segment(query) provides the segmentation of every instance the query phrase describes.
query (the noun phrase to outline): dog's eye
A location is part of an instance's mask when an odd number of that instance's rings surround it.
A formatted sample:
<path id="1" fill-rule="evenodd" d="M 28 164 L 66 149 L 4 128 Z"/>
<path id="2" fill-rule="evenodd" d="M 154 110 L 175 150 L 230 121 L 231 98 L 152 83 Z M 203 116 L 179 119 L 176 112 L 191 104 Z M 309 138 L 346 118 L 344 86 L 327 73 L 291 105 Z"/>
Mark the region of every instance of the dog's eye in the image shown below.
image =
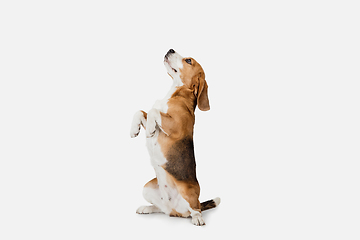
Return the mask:
<path id="1" fill-rule="evenodd" d="M 191 66 L 192 64 L 191 59 L 185 59 L 186 63 L 190 64 Z"/>

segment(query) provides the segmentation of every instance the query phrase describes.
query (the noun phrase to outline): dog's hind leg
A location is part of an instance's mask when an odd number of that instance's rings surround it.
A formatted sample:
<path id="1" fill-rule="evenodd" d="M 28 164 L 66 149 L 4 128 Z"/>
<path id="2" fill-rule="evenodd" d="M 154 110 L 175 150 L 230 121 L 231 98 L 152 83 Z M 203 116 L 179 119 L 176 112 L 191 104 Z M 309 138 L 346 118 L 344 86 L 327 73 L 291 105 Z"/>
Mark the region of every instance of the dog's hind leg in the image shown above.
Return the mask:
<path id="1" fill-rule="evenodd" d="M 162 213 L 161 209 L 157 206 L 161 205 L 161 201 L 160 192 L 156 178 L 154 178 L 145 185 L 143 189 L 143 196 L 148 202 L 152 204 L 153 205 L 147 206 L 142 206 L 137 209 L 136 213 L 141 214 L 160 213 Z"/>
<path id="2" fill-rule="evenodd" d="M 199 197 L 200 192 L 200 188 L 197 182 L 192 183 L 188 183 L 178 181 L 176 182 L 177 188 L 183 199 L 185 205 L 187 205 L 188 210 L 190 213 L 191 218 L 192 216 L 192 223 L 195 225 L 200 226 L 205 225 L 205 221 L 202 217 L 201 209 L 201 205 L 198 199 Z"/>

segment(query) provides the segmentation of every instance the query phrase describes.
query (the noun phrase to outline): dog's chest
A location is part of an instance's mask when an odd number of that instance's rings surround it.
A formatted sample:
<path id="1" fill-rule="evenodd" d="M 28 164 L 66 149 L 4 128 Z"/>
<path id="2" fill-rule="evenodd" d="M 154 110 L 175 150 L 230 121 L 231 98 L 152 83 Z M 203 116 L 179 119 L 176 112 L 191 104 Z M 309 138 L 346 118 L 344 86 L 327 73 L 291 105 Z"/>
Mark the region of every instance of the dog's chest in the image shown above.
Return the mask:
<path id="1" fill-rule="evenodd" d="M 167 163 L 167 160 L 161 150 L 161 147 L 158 141 L 159 134 L 160 130 L 158 126 L 156 126 L 156 131 L 154 136 L 150 138 L 147 138 L 146 142 L 150 157 L 151 163 L 154 168 L 158 182 L 160 194 L 160 199 L 162 203 L 160 207 L 164 213 L 169 214 L 174 210 L 180 213 L 186 213 L 188 210 L 188 204 L 177 191 L 176 187 L 172 186 L 174 184 L 169 184 L 167 178 L 167 174 L 165 170 L 161 166 Z M 153 108 L 157 109 L 166 114 L 168 110 L 168 101 L 171 96 L 176 89 L 176 84 L 170 90 L 166 97 L 161 100 L 157 100 L 153 106 Z"/>
<path id="2" fill-rule="evenodd" d="M 167 101 L 168 103 L 168 99 L 160 99 L 162 100 L 157 100 L 154 104 L 152 108 L 158 109 L 160 111 L 164 113 L 167 113 L 168 108 Z"/>

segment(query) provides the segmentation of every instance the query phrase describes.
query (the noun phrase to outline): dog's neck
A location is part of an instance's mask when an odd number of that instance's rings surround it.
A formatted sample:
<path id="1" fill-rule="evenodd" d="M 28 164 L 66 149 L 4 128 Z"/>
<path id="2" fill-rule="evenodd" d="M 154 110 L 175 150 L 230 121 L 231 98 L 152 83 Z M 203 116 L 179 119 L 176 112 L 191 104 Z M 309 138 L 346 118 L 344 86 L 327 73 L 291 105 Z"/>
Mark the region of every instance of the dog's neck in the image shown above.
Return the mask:
<path id="1" fill-rule="evenodd" d="M 194 115 L 195 109 L 197 104 L 197 100 L 194 94 L 194 90 L 189 89 L 186 85 L 181 85 L 183 86 L 177 86 L 176 89 L 171 96 L 171 98 L 177 98 L 183 102 L 187 107 L 192 115 Z"/>
<path id="2" fill-rule="evenodd" d="M 165 99 L 170 99 L 175 92 L 176 92 L 179 87 L 183 86 L 183 85 L 182 81 L 177 79 L 173 79 L 173 83 L 170 89 L 167 94 L 166 93 Z"/>

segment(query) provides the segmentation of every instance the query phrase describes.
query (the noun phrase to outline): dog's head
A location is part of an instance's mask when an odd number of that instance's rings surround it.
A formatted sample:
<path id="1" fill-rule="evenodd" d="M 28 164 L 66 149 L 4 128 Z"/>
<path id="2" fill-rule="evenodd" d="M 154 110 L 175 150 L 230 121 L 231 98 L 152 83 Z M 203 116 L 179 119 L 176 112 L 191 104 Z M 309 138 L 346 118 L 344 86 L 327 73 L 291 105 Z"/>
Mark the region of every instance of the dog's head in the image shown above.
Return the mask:
<path id="1" fill-rule="evenodd" d="M 182 86 L 182 85 L 193 91 L 195 96 L 197 99 L 197 103 L 200 110 L 205 111 L 210 110 L 208 95 L 208 87 L 207 83 L 205 79 L 205 74 L 200 64 L 191 57 L 184 58 L 179 54 L 172 49 L 170 49 L 167 53 L 164 58 L 164 63 L 168 73 L 178 86 Z"/>

